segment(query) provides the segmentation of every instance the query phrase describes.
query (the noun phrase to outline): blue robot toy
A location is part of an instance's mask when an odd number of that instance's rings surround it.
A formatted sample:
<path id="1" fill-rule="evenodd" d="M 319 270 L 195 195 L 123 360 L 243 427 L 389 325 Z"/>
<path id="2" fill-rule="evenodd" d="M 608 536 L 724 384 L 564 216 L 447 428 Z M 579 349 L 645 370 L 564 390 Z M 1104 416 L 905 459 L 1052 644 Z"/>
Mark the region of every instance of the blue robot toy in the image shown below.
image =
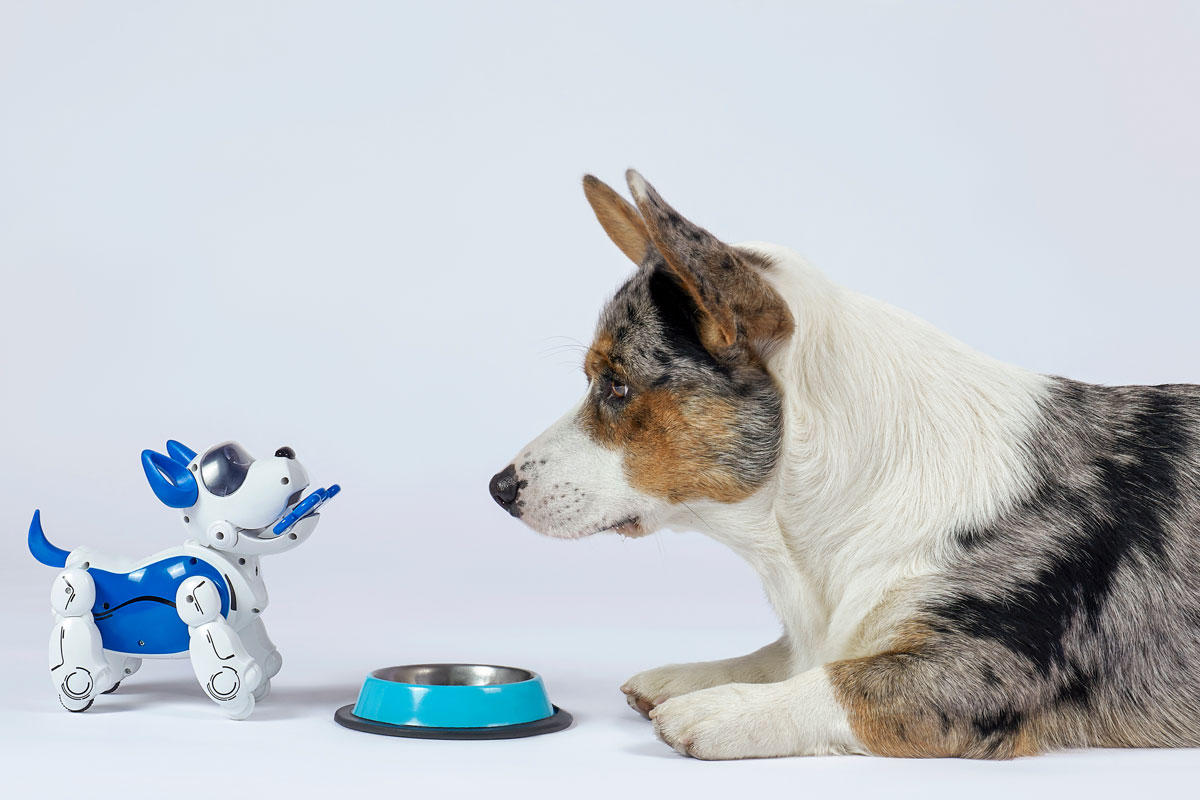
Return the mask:
<path id="1" fill-rule="evenodd" d="M 68 552 L 52 545 L 43 533 L 39 511 L 34 512 L 28 535 L 29 551 L 43 564 L 61 569 L 50 593 L 55 622 L 49 647 L 49 670 L 61 704 L 71 712 L 89 709 L 97 695 L 110 693 L 139 668 L 143 658 L 189 658 L 203 691 L 232 719 L 245 719 L 266 695 L 283 662 L 260 618 L 269 601 L 260 567 L 261 556 L 288 550 L 307 540 L 320 518 L 317 510 L 340 490 L 336 484 L 304 494 L 310 478 L 290 447 L 280 447 L 272 458 L 256 460 L 237 442 L 218 444 L 200 455 L 176 441 L 168 441 L 165 454 L 148 450 L 142 452 L 142 465 L 153 492 L 166 505 L 177 510 L 189 538 L 184 543 L 137 561 L 81 547 Z"/>

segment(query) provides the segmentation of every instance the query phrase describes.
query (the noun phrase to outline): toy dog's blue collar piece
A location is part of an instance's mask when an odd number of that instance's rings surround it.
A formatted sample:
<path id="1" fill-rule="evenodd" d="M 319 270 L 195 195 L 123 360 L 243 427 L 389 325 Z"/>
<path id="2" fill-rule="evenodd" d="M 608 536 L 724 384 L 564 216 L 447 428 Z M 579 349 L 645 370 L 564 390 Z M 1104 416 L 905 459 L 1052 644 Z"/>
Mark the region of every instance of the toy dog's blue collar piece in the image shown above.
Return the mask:
<path id="1" fill-rule="evenodd" d="M 337 483 L 327 488 L 315 488 L 310 495 L 304 499 L 291 511 L 282 517 L 271 529 L 272 533 L 276 536 L 284 534 L 302 519 L 314 513 L 330 499 L 340 492 L 340 487 Z"/>

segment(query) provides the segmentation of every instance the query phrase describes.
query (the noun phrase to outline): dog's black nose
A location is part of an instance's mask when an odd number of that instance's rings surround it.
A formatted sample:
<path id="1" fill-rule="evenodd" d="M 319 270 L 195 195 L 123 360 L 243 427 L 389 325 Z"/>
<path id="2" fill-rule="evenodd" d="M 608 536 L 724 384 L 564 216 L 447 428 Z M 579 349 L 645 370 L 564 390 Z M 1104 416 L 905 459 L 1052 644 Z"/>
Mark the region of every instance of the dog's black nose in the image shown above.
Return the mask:
<path id="1" fill-rule="evenodd" d="M 294 450 L 288 446 L 282 446 L 275 453 L 275 457 L 283 457 L 289 459 L 295 459 L 296 456 Z"/>
<path id="2" fill-rule="evenodd" d="M 520 488 L 516 475 L 516 467 L 510 463 L 505 469 L 493 476 L 489 484 L 489 490 L 492 496 L 499 505 L 515 517 L 520 517 L 520 511 L 516 503 Z"/>

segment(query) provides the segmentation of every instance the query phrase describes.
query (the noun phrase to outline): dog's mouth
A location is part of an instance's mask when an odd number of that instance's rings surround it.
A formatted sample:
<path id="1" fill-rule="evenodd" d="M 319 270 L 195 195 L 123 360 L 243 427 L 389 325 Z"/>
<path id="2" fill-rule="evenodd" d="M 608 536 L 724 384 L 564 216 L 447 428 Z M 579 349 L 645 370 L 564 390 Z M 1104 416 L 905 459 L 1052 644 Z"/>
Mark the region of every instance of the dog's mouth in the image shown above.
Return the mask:
<path id="1" fill-rule="evenodd" d="M 270 528 L 281 520 L 297 506 L 303 497 L 304 487 L 292 493 L 287 499 L 284 507 L 272 522 L 265 526 L 255 529 L 244 529 L 243 533 L 257 538 L 266 539 L 272 539 L 277 538 L 275 534 L 269 532 Z"/>
<path id="2" fill-rule="evenodd" d="M 279 523 L 290 513 L 296 510 L 304 495 L 304 487 L 292 493 L 286 500 L 284 507 L 272 522 L 259 528 L 245 528 L 241 531 L 243 535 L 266 540 L 276 539 L 278 534 L 271 529 Z"/>
<path id="3" fill-rule="evenodd" d="M 608 525 L 598 530 L 597 533 L 609 531 L 613 531 L 629 538 L 636 538 L 644 535 L 644 531 L 642 527 L 640 518 L 636 516 L 630 516 L 614 524 Z"/>

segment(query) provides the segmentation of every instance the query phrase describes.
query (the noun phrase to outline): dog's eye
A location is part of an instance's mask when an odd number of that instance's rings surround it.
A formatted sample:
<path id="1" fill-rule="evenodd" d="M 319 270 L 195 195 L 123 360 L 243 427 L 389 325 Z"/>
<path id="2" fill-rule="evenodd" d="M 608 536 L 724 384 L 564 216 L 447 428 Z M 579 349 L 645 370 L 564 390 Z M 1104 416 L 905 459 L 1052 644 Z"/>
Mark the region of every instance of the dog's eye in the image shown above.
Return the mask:
<path id="1" fill-rule="evenodd" d="M 623 399 L 627 396 L 629 389 L 627 385 L 619 383 L 615 381 L 609 381 L 609 396 L 613 399 Z"/>

